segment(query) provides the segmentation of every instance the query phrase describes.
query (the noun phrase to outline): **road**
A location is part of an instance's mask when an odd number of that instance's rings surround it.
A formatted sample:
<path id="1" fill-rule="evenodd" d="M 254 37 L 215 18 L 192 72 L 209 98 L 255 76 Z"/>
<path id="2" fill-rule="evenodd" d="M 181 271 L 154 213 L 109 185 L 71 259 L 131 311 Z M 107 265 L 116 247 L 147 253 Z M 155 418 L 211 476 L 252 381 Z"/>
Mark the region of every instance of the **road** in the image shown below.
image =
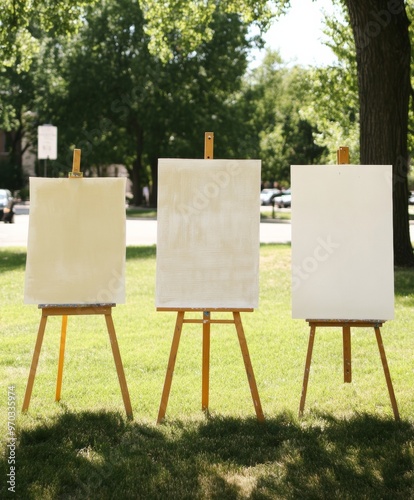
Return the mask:
<path id="1" fill-rule="evenodd" d="M 27 243 L 28 225 L 29 221 L 28 208 L 22 206 L 14 208 L 16 212 L 14 224 L 8 224 L 0 223 L 0 247 L 26 247 Z M 156 245 L 157 224 L 156 220 L 144 219 L 127 219 L 126 224 L 126 242 L 127 246 L 145 245 Z M 260 243 L 289 243 L 291 240 L 291 226 L 289 222 L 268 222 L 260 224 Z"/>

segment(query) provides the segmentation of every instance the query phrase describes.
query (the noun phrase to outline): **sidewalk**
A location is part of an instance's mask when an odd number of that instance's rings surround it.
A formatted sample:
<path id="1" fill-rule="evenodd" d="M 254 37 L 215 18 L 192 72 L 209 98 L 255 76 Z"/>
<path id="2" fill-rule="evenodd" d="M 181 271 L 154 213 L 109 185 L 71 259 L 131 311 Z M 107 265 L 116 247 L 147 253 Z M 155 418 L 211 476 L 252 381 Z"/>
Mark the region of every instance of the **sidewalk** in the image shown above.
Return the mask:
<path id="1" fill-rule="evenodd" d="M 28 209 L 21 208 L 22 212 L 27 211 L 27 213 L 22 213 L 17 209 L 14 224 L 8 224 L 0 223 L 0 247 L 27 247 L 27 241 L 29 218 Z M 157 238 L 157 221 L 145 219 L 126 219 L 126 246 L 155 245 Z M 260 243 L 290 243 L 291 239 L 291 224 L 288 222 L 282 222 L 273 221 L 260 223 Z"/>

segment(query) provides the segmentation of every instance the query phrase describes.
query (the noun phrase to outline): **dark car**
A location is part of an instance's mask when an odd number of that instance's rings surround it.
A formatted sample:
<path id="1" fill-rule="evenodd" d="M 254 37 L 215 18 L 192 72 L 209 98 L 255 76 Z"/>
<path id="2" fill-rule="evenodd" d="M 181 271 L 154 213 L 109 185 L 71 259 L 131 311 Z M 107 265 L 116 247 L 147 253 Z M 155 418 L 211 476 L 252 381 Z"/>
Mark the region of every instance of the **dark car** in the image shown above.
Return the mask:
<path id="1" fill-rule="evenodd" d="M 6 189 L 0 189 L 0 220 L 7 223 L 12 223 L 14 220 L 14 210 L 13 212 L 14 201 L 12 195 L 10 191 Z"/>

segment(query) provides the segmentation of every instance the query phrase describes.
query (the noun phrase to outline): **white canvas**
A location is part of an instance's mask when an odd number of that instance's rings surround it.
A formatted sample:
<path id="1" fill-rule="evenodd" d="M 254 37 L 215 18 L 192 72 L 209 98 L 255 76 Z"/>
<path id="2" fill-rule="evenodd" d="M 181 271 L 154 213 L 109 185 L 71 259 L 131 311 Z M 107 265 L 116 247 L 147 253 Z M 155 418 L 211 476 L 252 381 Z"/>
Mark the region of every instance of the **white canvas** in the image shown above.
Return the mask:
<path id="1" fill-rule="evenodd" d="M 78 304 L 121 303 L 125 302 L 125 178 L 80 178 L 64 179 L 30 178 L 30 209 L 24 301 L 29 304 Z"/>
<path id="2" fill-rule="evenodd" d="M 376 320 L 392 319 L 394 315 L 393 228 L 392 221 L 392 167 L 388 165 L 296 165 L 291 167 L 292 211 L 292 317 L 305 319 Z"/>
<path id="3" fill-rule="evenodd" d="M 156 306 L 175 308 L 254 308 L 258 306 L 259 272 L 260 176 L 261 160 L 232 160 L 160 159 L 158 166 L 158 217 L 157 242 Z"/>

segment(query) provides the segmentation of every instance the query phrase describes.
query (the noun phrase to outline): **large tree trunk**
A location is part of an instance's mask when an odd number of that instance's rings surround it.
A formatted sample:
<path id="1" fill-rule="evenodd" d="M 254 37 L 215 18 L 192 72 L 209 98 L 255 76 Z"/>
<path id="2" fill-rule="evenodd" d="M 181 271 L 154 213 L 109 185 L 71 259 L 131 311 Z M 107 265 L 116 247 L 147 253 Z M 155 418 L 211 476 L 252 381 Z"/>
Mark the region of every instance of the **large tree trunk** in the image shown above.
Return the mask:
<path id="1" fill-rule="evenodd" d="M 414 258 L 409 231 L 408 204 L 408 184 L 407 177 L 409 166 L 407 144 L 409 95 L 410 97 L 410 56 L 411 52 L 408 29 L 409 24 L 404 5 L 404 0 L 345 0 L 349 13 L 356 46 L 360 109 L 360 143 L 362 164 L 393 164 L 393 212 L 394 234 L 394 263 L 398 266 L 414 266 Z"/>

